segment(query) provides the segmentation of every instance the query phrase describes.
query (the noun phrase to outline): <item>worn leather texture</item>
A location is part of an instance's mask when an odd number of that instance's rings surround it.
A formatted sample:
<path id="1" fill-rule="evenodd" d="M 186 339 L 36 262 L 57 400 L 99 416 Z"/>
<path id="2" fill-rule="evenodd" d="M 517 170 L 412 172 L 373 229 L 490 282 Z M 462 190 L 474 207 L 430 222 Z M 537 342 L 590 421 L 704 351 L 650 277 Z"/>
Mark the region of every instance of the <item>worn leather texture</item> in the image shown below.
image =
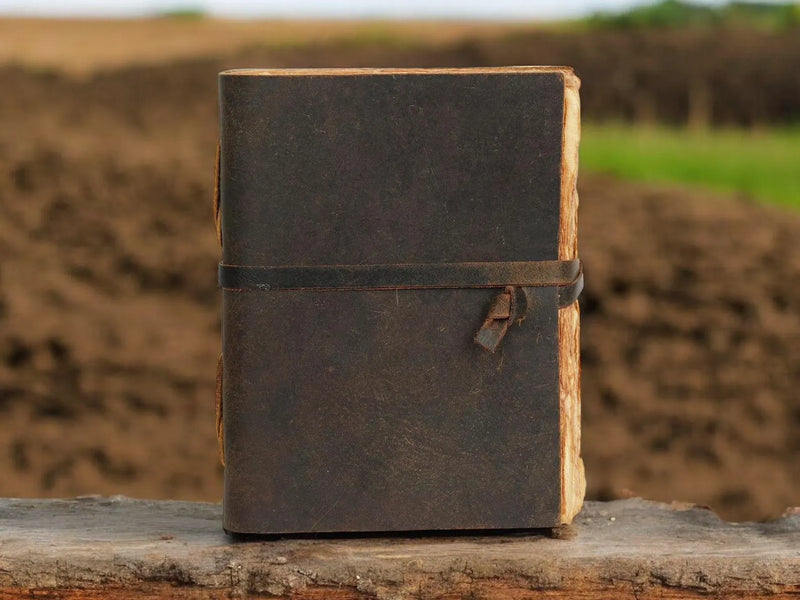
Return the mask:
<path id="1" fill-rule="evenodd" d="M 525 319 L 511 321 L 493 353 L 474 340 L 509 281 L 497 281 L 497 289 L 283 289 L 223 289 L 223 319 L 225 467 L 224 526 L 230 532 L 271 534 L 341 532 L 532 528 L 557 525 L 561 500 L 558 362 L 558 287 L 525 287 Z M 237 73 L 220 75 L 220 203 L 224 265 L 261 268 L 336 265 L 375 265 L 558 260 L 564 82 L 561 73 L 401 75 L 270 75 Z"/>

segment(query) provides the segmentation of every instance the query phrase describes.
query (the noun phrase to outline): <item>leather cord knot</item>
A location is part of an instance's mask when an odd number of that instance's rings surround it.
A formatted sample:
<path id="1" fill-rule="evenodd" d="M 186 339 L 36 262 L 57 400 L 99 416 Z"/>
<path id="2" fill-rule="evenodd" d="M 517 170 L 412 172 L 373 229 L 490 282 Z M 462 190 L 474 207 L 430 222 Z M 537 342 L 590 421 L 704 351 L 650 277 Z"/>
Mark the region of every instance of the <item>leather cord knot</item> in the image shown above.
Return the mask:
<path id="1" fill-rule="evenodd" d="M 507 286 L 494 298 L 490 304 L 486 319 L 474 338 L 475 343 L 491 353 L 495 352 L 504 338 L 513 323 L 522 323 L 531 304 L 529 293 L 531 286 Z M 572 280 L 558 286 L 557 302 L 559 308 L 563 308 L 575 302 L 583 289 L 584 283 L 582 263 L 579 263 L 578 273 Z"/>
<path id="2" fill-rule="evenodd" d="M 474 338 L 475 342 L 488 351 L 494 353 L 505 336 L 510 326 L 517 318 L 517 289 L 512 286 L 508 286 L 493 299 L 490 305 L 486 319 Z"/>

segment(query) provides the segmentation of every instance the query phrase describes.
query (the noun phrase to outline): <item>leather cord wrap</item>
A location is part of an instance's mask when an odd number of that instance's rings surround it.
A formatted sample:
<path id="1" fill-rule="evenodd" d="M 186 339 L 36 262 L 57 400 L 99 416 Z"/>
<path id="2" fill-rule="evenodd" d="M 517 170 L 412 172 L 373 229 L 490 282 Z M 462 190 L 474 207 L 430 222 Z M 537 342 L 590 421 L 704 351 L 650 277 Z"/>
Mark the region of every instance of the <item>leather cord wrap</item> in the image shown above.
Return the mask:
<path id="1" fill-rule="evenodd" d="M 257 290 L 261 291 L 306 290 L 314 291 L 343 290 L 448 289 L 471 288 L 534 287 L 565 287 L 565 301 L 582 286 L 582 267 L 579 259 L 572 260 L 441 263 L 364 265 L 298 266 L 272 267 L 219 265 L 219 285 L 222 289 L 234 291 Z"/>
<path id="2" fill-rule="evenodd" d="M 570 260 L 405 264 L 261 267 L 219 264 L 219 287 L 231 291 L 283 291 L 287 290 L 328 291 L 428 289 L 503 288 L 502 292 L 492 300 L 486 319 L 473 339 L 478 345 L 494 353 L 514 322 L 521 323 L 529 306 L 527 288 L 538 287 L 558 287 L 558 307 L 570 306 L 578 297 L 583 288 L 583 272 L 581 260 Z"/>

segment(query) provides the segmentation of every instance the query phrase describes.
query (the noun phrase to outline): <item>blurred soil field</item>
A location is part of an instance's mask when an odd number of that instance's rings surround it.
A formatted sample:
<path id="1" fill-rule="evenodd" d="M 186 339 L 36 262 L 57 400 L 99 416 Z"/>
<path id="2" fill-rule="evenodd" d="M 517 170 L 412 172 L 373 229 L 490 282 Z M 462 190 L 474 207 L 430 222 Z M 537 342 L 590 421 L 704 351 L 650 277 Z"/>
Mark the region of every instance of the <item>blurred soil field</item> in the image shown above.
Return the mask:
<path id="1" fill-rule="evenodd" d="M 93 493 L 204 500 L 219 500 L 222 486 L 213 421 L 214 375 L 219 346 L 219 296 L 215 280 L 218 255 L 211 205 L 217 125 L 216 73 L 223 68 L 247 66 L 408 66 L 573 63 L 582 79 L 587 117 L 634 118 L 638 98 L 653 97 L 645 114 L 679 122 L 689 117 L 687 57 L 706 47 L 719 66 L 713 97 L 739 102 L 730 89 L 760 97 L 761 123 L 782 123 L 797 110 L 800 86 L 796 69 L 799 39 L 742 31 L 646 36 L 637 33 L 600 32 L 591 39 L 569 32 L 517 32 L 428 44 L 386 44 L 379 40 L 325 41 L 279 47 L 198 47 L 198 57 L 167 56 L 155 63 L 131 44 L 129 64 L 101 64 L 80 74 L 20 60 L 0 68 L 0 155 L 0 473 L 0 496 L 65 496 Z M 582 300 L 584 454 L 590 497 L 604 499 L 634 494 L 661 500 L 687 500 L 709 505 L 730 519 L 764 519 L 800 503 L 800 353 L 800 213 L 762 205 L 750 199 L 657 184 L 633 183 L 581 172 L 580 252 L 586 264 L 587 284 Z M 742 99 L 738 109 L 714 100 L 710 121 L 747 126 L 757 113 Z M 759 43 L 743 50 L 731 44 L 742 35 Z M 628 75 L 646 72 L 653 76 L 627 80 Z M 764 51 L 777 59 L 763 65 Z"/>
<path id="2" fill-rule="evenodd" d="M 616 29 L 559 26 L 430 22 L 242 22 L 201 19 L 164 18 L 123 21 L 77 21 L 0 19 L 0 64 L 18 65 L 32 70 L 88 76 L 120 68 L 158 64 L 175 60 L 206 58 L 210 64 L 225 55 L 237 66 L 380 66 L 384 65 L 469 66 L 541 64 L 574 66 L 583 83 L 582 96 L 584 116 L 591 120 L 618 120 L 675 124 L 746 126 L 800 122 L 800 27 L 777 31 L 741 27 Z"/>
<path id="3" fill-rule="evenodd" d="M 229 54 L 249 47 L 278 49 L 330 43 L 360 44 L 444 46 L 467 38 L 480 39 L 534 30 L 533 25 L 506 23 L 410 21 L 406 22 L 345 21 L 227 20 L 178 15 L 174 16 L 121 20 L 96 20 L 0 18 L 0 64 L 16 64 L 36 70 L 51 70 L 83 78 L 99 71 L 135 65 L 141 66 L 188 58 L 213 57 Z"/>

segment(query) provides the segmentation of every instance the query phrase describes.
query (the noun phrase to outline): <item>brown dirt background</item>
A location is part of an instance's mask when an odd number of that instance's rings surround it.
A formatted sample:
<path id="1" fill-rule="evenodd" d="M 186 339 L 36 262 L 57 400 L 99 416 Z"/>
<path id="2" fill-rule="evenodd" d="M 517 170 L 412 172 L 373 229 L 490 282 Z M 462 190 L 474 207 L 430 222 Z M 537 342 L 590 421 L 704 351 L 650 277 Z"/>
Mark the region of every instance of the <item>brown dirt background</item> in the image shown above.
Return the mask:
<path id="1" fill-rule="evenodd" d="M 234 51 L 241 38 L 206 49 L 217 57 L 176 59 L 166 50 L 158 63 L 145 54 L 123 66 L 80 56 L 81 74 L 26 60 L 20 49 L 0 71 L 0 236 L 0 496 L 68 496 L 93 493 L 216 501 L 222 492 L 213 422 L 213 387 L 220 326 L 215 267 L 218 256 L 211 211 L 216 119 L 216 71 L 229 66 L 379 66 L 576 63 L 588 116 L 636 116 L 621 99 L 627 84 L 602 86 L 603 60 L 570 60 L 577 47 L 588 56 L 635 56 L 638 71 L 629 65 L 613 71 L 657 72 L 666 48 L 675 45 L 688 57 L 699 42 L 613 33 L 579 43 L 558 37 L 564 60 L 551 60 L 555 33 L 518 33 L 417 46 L 360 40 Z M 800 354 L 800 216 L 749 201 L 671 187 L 627 184 L 597 175 L 581 175 L 580 252 L 586 263 L 587 287 L 583 297 L 583 449 L 591 498 L 610 498 L 633 494 L 661 500 L 687 500 L 710 505 L 730 519 L 760 519 L 779 515 L 786 506 L 800 504 Z M 686 119 L 689 73 L 681 71 L 662 102 L 658 86 L 640 85 L 639 97 L 654 97 L 647 110 L 670 120 L 660 107 L 685 107 L 671 117 Z M 759 102 L 771 121 L 798 104 L 800 80 L 784 72 L 770 80 L 774 96 Z M 798 44 L 735 31 L 718 35 L 757 36 L 761 42 L 735 55 L 742 66 L 765 47 L 774 57 L 796 57 Z M 749 122 L 756 113 L 727 109 L 713 112 L 715 121 Z M 736 78 L 721 69 L 713 89 L 726 94 Z M 742 75 L 741 93 L 754 84 Z"/>

